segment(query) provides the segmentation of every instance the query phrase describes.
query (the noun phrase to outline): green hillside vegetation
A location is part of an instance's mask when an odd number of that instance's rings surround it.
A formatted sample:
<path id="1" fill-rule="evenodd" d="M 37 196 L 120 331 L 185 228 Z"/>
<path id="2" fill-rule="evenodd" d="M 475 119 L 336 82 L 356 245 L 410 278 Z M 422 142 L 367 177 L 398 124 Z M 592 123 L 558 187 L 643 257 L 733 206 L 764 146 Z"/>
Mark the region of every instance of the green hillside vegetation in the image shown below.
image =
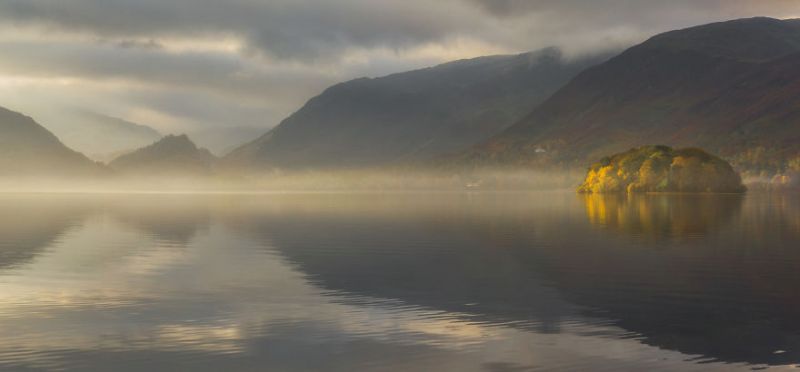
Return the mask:
<path id="1" fill-rule="evenodd" d="M 745 192 L 740 176 L 728 162 L 697 148 L 675 149 L 665 146 L 644 146 L 604 158 L 589 168 L 584 182 L 577 191 L 588 193 L 633 192 Z"/>

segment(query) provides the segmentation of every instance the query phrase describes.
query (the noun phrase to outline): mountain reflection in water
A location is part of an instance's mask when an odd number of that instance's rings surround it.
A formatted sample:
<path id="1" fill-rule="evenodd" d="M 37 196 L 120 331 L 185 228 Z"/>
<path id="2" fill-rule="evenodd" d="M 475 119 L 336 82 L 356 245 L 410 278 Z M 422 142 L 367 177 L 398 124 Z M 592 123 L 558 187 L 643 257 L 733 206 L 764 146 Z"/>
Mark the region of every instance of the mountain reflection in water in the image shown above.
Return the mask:
<path id="1" fill-rule="evenodd" d="M 234 370 L 372 370 L 419 369 L 458 370 L 571 369 L 729 369 L 790 365 L 800 362 L 800 274 L 799 270 L 800 206 L 795 196 L 759 194 L 745 196 L 684 195 L 588 196 L 565 193 L 465 193 L 362 194 L 175 195 L 0 195 L 0 320 L 0 369 L 133 370 L 153 369 Z"/>

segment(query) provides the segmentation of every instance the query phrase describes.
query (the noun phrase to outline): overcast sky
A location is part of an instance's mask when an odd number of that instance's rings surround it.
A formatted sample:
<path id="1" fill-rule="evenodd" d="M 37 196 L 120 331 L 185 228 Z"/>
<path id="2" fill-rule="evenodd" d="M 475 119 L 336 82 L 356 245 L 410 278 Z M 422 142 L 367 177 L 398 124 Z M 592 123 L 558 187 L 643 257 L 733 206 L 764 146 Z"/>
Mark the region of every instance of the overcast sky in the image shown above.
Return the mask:
<path id="1" fill-rule="evenodd" d="M 332 83 L 362 76 L 376 76 L 435 64 L 450 60 L 492 54 L 520 52 L 559 45 L 569 56 L 632 45 L 662 31 L 721 20 L 762 15 L 780 18 L 800 17 L 800 0 L 363 0 L 0 0 L 0 105 L 36 116 L 46 110 L 85 109 L 149 125 L 165 132 L 178 132 L 200 127 L 249 125 L 270 128 Z"/>

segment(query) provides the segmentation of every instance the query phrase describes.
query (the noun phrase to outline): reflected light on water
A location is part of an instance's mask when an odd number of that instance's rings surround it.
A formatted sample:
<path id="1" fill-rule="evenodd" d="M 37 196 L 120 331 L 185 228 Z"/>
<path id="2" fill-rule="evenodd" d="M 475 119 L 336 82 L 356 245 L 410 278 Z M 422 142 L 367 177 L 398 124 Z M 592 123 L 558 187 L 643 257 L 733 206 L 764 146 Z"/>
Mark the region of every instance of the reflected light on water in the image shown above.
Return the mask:
<path id="1" fill-rule="evenodd" d="M 2 195 L 0 204 L 0 369 L 119 370 L 466 370 L 551 369 L 670 370 L 749 369 L 753 367 L 791 367 L 800 360 L 798 310 L 800 253 L 791 244 L 800 238 L 797 198 L 775 195 L 738 197 L 684 196 L 597 197 L 560 193 L 420 193 L 412 194 L 181 195 Z"/>

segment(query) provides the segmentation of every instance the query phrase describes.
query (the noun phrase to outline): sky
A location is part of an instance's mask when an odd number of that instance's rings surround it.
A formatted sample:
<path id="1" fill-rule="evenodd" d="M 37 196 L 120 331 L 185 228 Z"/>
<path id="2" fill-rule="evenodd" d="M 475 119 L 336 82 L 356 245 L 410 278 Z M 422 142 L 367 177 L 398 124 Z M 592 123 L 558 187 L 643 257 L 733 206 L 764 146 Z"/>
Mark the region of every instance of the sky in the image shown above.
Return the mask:
<path id="1" fill-rule="evenodd" d="M 551 46 L 561 47 L 569 57 L 633 45 L 659 32 L 716 21 L 755 16 L 782 18 L 800 17 L 800 0 L 333 0 L 0 0 L 0 106 L 52 121 L 68 110 L 87 110 L 154 127 L 163 133 L 189 132 L 198 129 L 248 126 L 269 129 L 332 84 L 362 76 L 374 77 L 463 58 L 523 52 Z"/>

